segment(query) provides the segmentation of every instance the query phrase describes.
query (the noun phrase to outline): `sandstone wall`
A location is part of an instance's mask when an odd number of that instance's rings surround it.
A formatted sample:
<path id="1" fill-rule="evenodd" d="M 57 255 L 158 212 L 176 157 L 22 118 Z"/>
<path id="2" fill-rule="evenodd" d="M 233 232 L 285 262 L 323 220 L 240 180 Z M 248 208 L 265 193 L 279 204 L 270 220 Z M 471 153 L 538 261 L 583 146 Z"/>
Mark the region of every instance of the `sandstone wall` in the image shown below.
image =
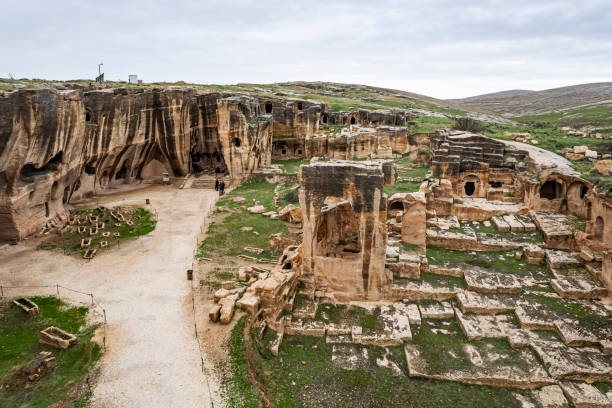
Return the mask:
<path id="1" fill-rule="evenodd" d="M 608 251 L 603 253 L 602 271 L 601 277 L 604 284 L 608 289 L 610 291 L 612 291 L 612 251 Z"/>
<path id="2" fill-rule="evenodd" d="M 261 97 L 259 103 L 261 112 L 271 114 L 273 119 L 273 129 L 274 137 L 278 139 L 289 138 L 303 139 L 316 133 L 319 129 L 319 125 L 320 113 L 324 105 L 317 102 L 301 100 L 288 100 L 266 97 Z"/>
<path id="3" fill-rule="evenodd" d="M 319 157 L 323 156 L 341 160 L 364 159 L 381 148 L 390 147 L 393 152 L 403 154 L 419 148 L 415 145 L 411 145 L 408 137 L 406 127 L 397 127 L 382 126 L 375 128 L 373 132 L 366 132 L 360 133 L 356 130 L 354 135 L 333 137 L 321 136 L 307 138 L 304 142 L 304 150 L 306 158 Z"/>
<path id="4" fill-rule="evenodd" d="M 385 270 L 385 257 L 387 233 L 386 228 L 386 197 L 383 192 L 384 175 L 381 164 L 344 162 L 318 162 L 307 166 L 301 166 L 299 175 L 300 187 L 300 204 L 302 209 L 303 227 L 302 256 L 303 254 L 302 275 L 313 276 L 316 290 L 323 293 L 326 297 L 340 301 L 379 299 L 392 282 Z"/>
<path id="5" fill-rule="evenodd" d="M 93 195 L 114 185 L 140 182 L 146 177 L 157 178 L 162 170 L 176 176 L 184 176 L 191 171 L 191 153 L 196 152 L 203 155 L 212 167 L 221 167 L 232 180 L 242 181 L 256 168 L 269 165 L 272 135 L 271 116 L 260 117 L 260 102 L 256 97 L 227 95 L 216 93 L 201 94 L 189 89 L 144 91 L 140 88 L 88 91 L 26 90 L 0 94 L 0 240 L 17 240 L 37 231 L 50 219 L 65 214 L 64 203 Z"/>

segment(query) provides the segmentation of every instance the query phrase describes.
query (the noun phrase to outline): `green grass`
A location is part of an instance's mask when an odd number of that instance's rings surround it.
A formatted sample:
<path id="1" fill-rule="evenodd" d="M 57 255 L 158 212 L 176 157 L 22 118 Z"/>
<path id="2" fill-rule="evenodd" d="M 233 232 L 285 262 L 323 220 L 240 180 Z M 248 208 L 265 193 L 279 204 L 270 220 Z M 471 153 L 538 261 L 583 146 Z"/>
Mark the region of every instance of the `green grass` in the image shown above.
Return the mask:
<path id="1" fill-rule="evenodd" d="M 272 164 L 278 165 L 282 166 L 283 172 L 286 174 L 297 174 L 301 164 L 307 165 L 311 162 L 307 159 L 287 159 L 285 160 L 272 160 Z"/>
<path id="2" fill-rule="evenodd" d="M 101 355 L 101 351 L 98 345 L 91 341 L 95 328 L 86 324 L 87 307 L 73 307 L 54 297 L 33 297 L 32 300 L 40 306 L 40 314 L 31 318 L 11 304 L 2 304 L 0 312 L 0 384 L 5 385 L 0 390 L 0 407 L 44 407 L 60 401 L 83 400 L 83 396 L 73 395 L 69 392 L 73 386 L 84 378 Z M 39 380 L 32 382 L 19 378 L 17 374 L 22 367 L 41 351 L 52 351 L 57 363 L 55 369 Z M 55 326 L 78 336 L 78 344 L 66 350 L 57 350 L 39 344 L 39 331 L 50 326 Z"/>
<path id="3" fill-rule="evenodd" d="M 239 408 L 257 408 L 261 406 L 260 400 L 257 389 L 249 380 L 247 370 L 247 359 L 243 342 L 243 334 L 246 318 L 242 316 L 232 330 L 226 345 L 229 357 L 229 361 L 222 367 L 222 380 L 223 394 L 229 406 Z"/>
<path id="4" fill-rule="evenodd" d="M 371 311 L 362 307 L 346 305 L 319 304 L 316 314 L 315 320 L 330 322 L 336 324 L 344 324 L 350 326 L 354 325 L 373 330 L 382 329 L 382 323 L 379 318 L 381 313 L 380 308 L 376 308 Z"/>
<path id="5" fill-rule="evenodd" d="M 285 336 L 280 352 L 279 357 L 273 357 L 261 346 L 250 355 L 253 369 L 266 394 L 272 401 L 272 407 L 278 408 L 311 407 L 315 406 L 328 407 L 455 407 L 462 408 L 485 407 L 521 407 L 517 400 L 511 397 L 511 392 L 523 392 L 504 388 L 461 384 L 456 382 L 411 378 L 405 375 L 395 376 L 390 370 L 376 366 L 376 359 L 384 355 L 385 349 L 374 346 L 366 346 L 368 354 L 367 368 L 349 371 L 338 368 L 331 361 L 333 345 L 325 343 L 325 338 L 298 336 Z M 389 347 L 388 358 L 397 363 L 404 374 L 408 372 L 404 353 L 402 347 Z M 437 347 L 429 347 L 434 353 Z"/>
<path id="6" fill-rule="evenodd" d="M 235 256 L 245 253 L 242 248 L 249 246 L 265 249 L 262 254 L 247 254 L 251 256 L 262 258 L 271 258 L 280 255 L 270 247 L 268 240 L 270 234 L 281 232 L 288 232 L 287 227 L 279 220 L 273 220 L 260 214 L 252 214 L 244 210 L 239 210 L 240 206 L 251 206 L 253 199 L 258 200 L 269 211 L 274 210 L 273 198 L 276 184 L 263 182 L 254 182 L 250 181 L 241 185 L 218 201 L 213 220 L 208 229 L 205 240 L 200 244 L 196 256 L 212 258 L 223 256 Z M 235 197 L 244 197 L 248 201 L 244 204 L 236 203 L 231 200 Z M 242 231 L 241 228 L 247 226 L 253 227 L 252 231 Z M 258 236 L 253 231 L 259 232 Z"/>
<path id="7" fill-rule="evenodd" d="M 466 289 L 467 287 L 465 282 L 463 278 L 453 276 L 441 275 L 428 272 L 420 272 L 420 279 L 424 282 L 429 283 L 432 287 L 437 288 L 446 288 L 453 289 L 457 288 Z"/>
<path id="8" fill-rule="evenodd" d="M 393 194 L 400 193 L 406 193 L 415 192 L 419 191 L 420 185 L 423 183 L 417 182 L 398 182 L 391 186 L 383 186 L 383 190 L 387 197 L 391 197 Z"/>
<path id="9" fill-rule="evenodd" d="M 284 184 L 278 191 L 278 195 L 279 197 L 278 204 L 281 209 L 290 204 L 292 204 L 298 207 L 300 206 L 299 199 L 299 184 L 295 183 L 291 183 L 289 184 Z"/>
<path id="10" fill-rule="evenodd" d="M 475 266 L 494 272 L 518 275 L 519 276 L 532 276 L 539 279 L 551 279 L 552 275 L 544 265 L 540 265 L 528 264 L 524 259 L 518 260 L 511 256 L 506 257 L 506 253 L 514 253 L 514 251 L 499 251 L 485 252 L 481 251 L 471 252 L 452 250 L 431 246 L 427 246 L 427 256 L 429 264 L 451 267 L 459 267 L 468 270 Z M 503 260 L 499 257 L 503 255 Z"/>
<path id="11" fill-rule="evenodd" d="M 454 120 L 446 117 L 431 117 L 423 116 L 419 117 L 408 123 L 408 134 L 415 134 L 432 133 L 437 130 L 452 127 Z"/>
<path id="12" fill-rule="evenodd" d="M 134 224 L 130 226 L 125 223 L 118 227 L 114 224 L 118 222 L 110 216 L 110 209 L 106 209 L 102 212 L 96 208 L 87 210 L 78 210 L 71 215 L 84 217 L 86 215 L 100 216 L 98 222 L 104 222 L 106 228 L 98 230 L 98 234 L 94 236 L 89 236 L 89 223 L 84 224 L 87 228 L 85 233 L 78 233 L 77 224 L 71 226 L 62 234 L 54 234 L 39 245 L 39 249 L 54 250 L 61 250 L 67 255 L 81 256 L 86 252 L 80 248 L 82 238 L 92 238 L 90 247 L 97 249 L 98 253 L 105 251 L 120 245 L 119 241 L 148 234 L 154 230 L 157 222 L 153 214 L 143 208 L 115 207 L 112 210 L 121 212 L 124 216 L 126 221 L 130 221 Z M 108 246 L 104 248 L 100 247 L 101 241 L 108 241 Z M 110 236 L 106 237 L 101 236 L 102 232 L 110 232 Z M 120 237 L 115 237 L 113 234 L 118 232 Z"/>
<path id="13" fill-rule="evenodd" d="M 573 136 L 567 135 L 558 128 L 546 125 L 540 125 L 536 126 L 524 124 L 515 125 L 511 125 L 491 123 L 485 123 L 485 129 L 483 133 L 490 137 L 503 140 L 510 140 L 510 137 L 503 134 L 505 132 L 517 132 L 522 133 L 526 132 L 530 133 L 533 138 L 538 141 L 537 147 L 557 153 L 561 150 L 568 147 L 572 147 L 576 145 L 588 145 L 602 142 L 602 140 L 587 137 Z"/>
<path id="14" fill-rule="evenodd" d="M 602 106 L 580 107 L 570 109 L 560 112 L 553 112 L 544 114 L 523 116 L 512 118 L 515 120 L 528 123 L 561 126 L 569 126 L 578 129 L 588 125 L 603 128 L 597 131 L 603 134 L 608 134 L 612 133 L 612 106 Z"/>

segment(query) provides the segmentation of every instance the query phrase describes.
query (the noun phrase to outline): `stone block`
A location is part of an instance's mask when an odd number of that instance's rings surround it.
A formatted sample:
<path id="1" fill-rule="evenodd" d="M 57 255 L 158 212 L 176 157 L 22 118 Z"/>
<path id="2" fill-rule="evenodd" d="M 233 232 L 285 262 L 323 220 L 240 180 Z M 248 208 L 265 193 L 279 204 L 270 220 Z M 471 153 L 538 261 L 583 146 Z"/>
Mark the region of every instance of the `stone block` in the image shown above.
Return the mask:
<path id="1" fill-rule="evenodd" d="M 56 327 L 51 326 L 39 332 L 40 338 L 40 343 L 52 347 L 60 349 L 67 349 L 77 344 L 78 340 L 76 336 Z"/>

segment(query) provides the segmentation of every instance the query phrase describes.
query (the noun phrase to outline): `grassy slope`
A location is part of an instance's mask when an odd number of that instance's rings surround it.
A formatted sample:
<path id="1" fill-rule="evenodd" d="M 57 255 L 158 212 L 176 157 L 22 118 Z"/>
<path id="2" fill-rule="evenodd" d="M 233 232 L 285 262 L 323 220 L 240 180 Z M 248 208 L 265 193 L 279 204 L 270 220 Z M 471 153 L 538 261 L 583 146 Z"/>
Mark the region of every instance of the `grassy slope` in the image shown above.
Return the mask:
<path id="1" fill-rule="evenodd" d="M 206 238 L 198 249 L 197 256 L 212 258 L 223 256 L 235 256 L 244 253 L 243 247 L 250 246 L 265 249 L 261 255 L 249 254 L 248 255 L 262 258 L 271 258 L 280 255 L 271 249 L 268 240 L 270 234 L 281 232 L 287 232 L 287 229 L 280 220 L 273 220 L 260 214 L 252 214 L 238 207 L 245 206 L 251 206 L 253 199 L 258 200 L 269 211 L 274 210 L 273 198 L 276 184 L 261 182 L 247 182 L 238 187 L 218 201 L 213 220 L 208 229 Z M 243 197 L 247 200 L 245 204 L 236 203 L 231 200 L 235 197 Z M 253 227 L 252 231 L 244 231 L 240 229 L 247 226 Z M 258 231 L 259 235 L 254 234 L 253 231 Z"/>
<path id="2" fill-rule="evenodd" d="M 101 355 L 100 347 L 91 341 L 95 327 L 87 326 L 85 318 L 88 310 L 86 307 L 72 307 L 54 297 L 35 297 L 31 299 L 40 306 L 41 313 L 34 317 L 28 317 L 22 311 L 11 305 L 4 305 L 0 315 L 0 384 L 7 384 L 8 388 L 0 387 L 0 407 L 44 407 L 61 400 L 71 400 L 76 397 L 68 394 L 71 387 L 82 379 Z M 36 382 L 27 382 L 17 377 L 18 371 L 41 351 L 52 351 L 58 363 L 54 370 Z M 39 331 L 52 325 L 77 335 L 79 341 L 77 345 L 67 350 L 57 350 L 39 344 Z"/>
<path id="3" fill-rule="evenodd" d="M 516 400 L 510 397 L 511 390 L 504 388 L 466 385 L 453 382 L 411 378 L 404 375 L 394 376 L 390 370 L 377 367 L 374 360 L 383 356 L 384 348 L 368 346 L 369 366 L 366 370 L 343 370 L 331 364 L 332 345 L 326 343 L 324 338 L 297 336 L 286 336 L 281 347 L 279 357 L 274 357 L 260 345 L 255 353 L 260 357 L 253 362 L 253 367 L 266 391 L 266 395 L 272 398 L 274 408 L 325 406 L 352 407 L 435 407 L 440 406 L 467 407 L 495 407 L 499 406 L 514 407 L 520 406 Z M 390 358 L 399 363 L 402 371 L 407 374 L 407 368 L 402 347 L 389 347 Z M 264 337 L 264 341 L 269 340 L 271 331 L 269 329 Z M 432 340 L 424 337 L 424 341 Z"/>

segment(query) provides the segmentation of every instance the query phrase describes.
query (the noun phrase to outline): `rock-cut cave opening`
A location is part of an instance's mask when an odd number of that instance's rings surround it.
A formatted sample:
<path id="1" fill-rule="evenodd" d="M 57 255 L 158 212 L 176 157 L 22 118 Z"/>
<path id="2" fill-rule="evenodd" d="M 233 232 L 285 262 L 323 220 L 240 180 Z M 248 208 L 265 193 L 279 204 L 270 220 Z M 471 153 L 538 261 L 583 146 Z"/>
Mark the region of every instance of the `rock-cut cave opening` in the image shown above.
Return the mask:
<path id="1" fill-rule="evenodd" d="M 562 185 L 555 181 L 549 180 L 542 185 L 540 189 L 540 197 L 550 200 L 557 199 L 561 197 L 562 191 Z"/>
<path id="2" fill-rule="evenodd" d="M 469 181 L 465 183 L 464 188 L 466 195 L 471 196 L 474 194 L 476 187 L 475 189 L 475 184 L 473 181 Z"/>

